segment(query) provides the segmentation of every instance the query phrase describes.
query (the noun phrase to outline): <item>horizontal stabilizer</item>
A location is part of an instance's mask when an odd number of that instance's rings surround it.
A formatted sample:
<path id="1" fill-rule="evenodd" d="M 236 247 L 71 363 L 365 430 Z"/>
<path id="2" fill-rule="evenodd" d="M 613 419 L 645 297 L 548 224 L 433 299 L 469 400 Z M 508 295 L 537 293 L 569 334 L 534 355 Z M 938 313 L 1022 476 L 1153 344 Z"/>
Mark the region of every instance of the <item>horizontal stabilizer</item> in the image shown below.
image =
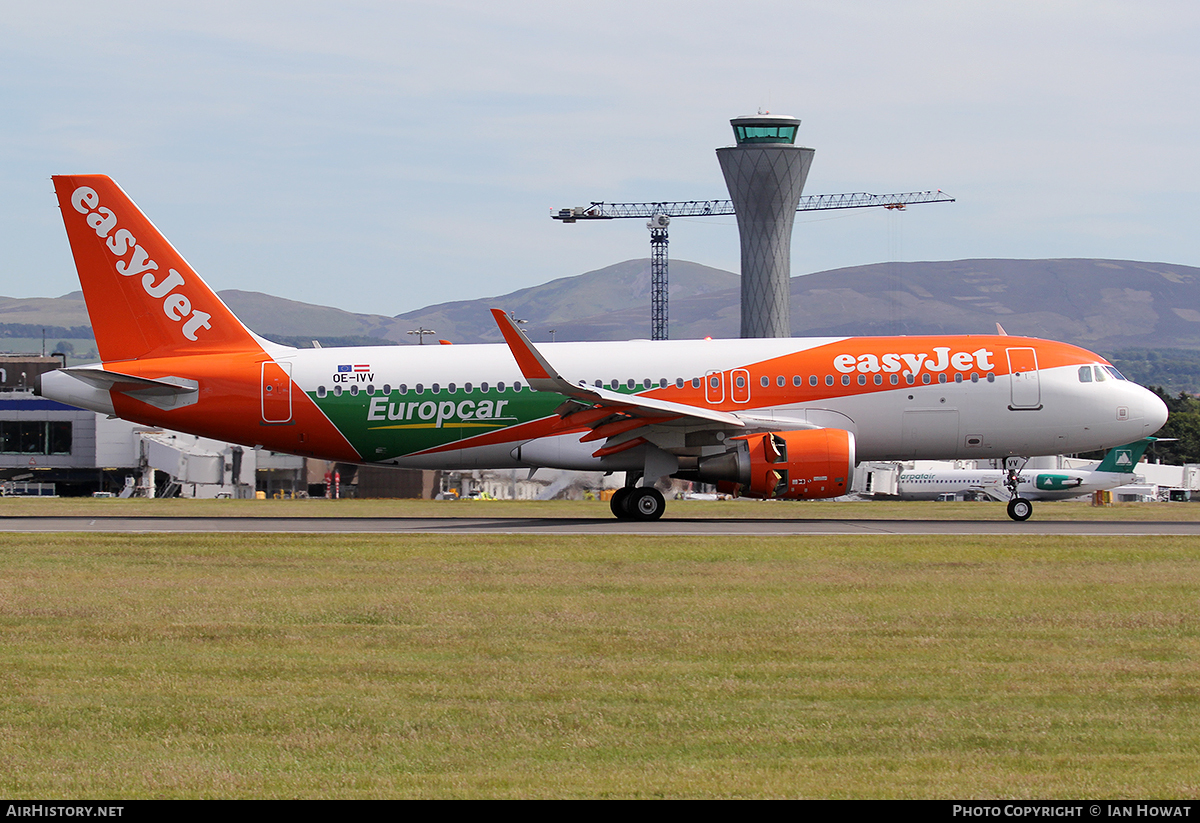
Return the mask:
<path id="1" fill-rule="evenodd" d="M 92 368 L 67 368 L 58 370 L 64 373 L 100 389 L 113 390 L 141 397 L 172 397 L 196 392 L 198 388 L 196 381 L 179 378 L 152 379 Z"/>

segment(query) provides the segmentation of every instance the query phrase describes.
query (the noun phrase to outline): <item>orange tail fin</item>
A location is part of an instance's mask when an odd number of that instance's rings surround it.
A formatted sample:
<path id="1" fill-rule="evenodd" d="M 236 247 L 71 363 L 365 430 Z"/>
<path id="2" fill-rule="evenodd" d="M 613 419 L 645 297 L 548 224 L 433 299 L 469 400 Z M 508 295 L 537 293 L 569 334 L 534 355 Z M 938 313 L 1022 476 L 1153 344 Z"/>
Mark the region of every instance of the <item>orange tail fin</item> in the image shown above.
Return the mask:
<path id="1" fill-rule="evenodd" d="M 54 184 L 100 353 L 105 362 L 185 354 L 199 354 L 238 350 L 260 350 L 258 341 L 210 289 L 116 183 L 104 175 L 54 176 Z"/>

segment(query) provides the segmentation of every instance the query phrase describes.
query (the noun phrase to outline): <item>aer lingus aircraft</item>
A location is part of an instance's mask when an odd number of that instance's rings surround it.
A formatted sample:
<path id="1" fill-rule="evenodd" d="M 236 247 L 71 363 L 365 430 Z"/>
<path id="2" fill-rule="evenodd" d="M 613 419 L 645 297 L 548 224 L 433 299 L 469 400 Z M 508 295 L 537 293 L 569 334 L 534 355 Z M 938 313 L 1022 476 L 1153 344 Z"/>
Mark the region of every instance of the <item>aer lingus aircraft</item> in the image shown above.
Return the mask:
<path id="1" fill-rule="evenodd" d="M 947 494 L 975 493 L 997 501 L 1007 501 L 1013 519 L 1024 520 L 1031 514 L 1030 500 L 1064 500 L 1118 487 L 1134 482 L 1134 469 L 1151 443 L 1156 442 L 1157 438 L 1148 437 L 1110 450 L 1102 460 L 1085 468 L 1043 469 L 1023 469 L 1018 473 L 1015 499 L 1010 493 L 1008 472 L 1000 469 L 918 469 L 901 471 L 897 484 L 897 495 L 903 500 L 936 500 Z M 1105 370 L 1096 373 L 1098 378 Z"/>
<path id="2" fill-rule="evenodd" d="M 703 481 L 752 498 L 824 499 L 848 492 L 856 461 L 1012 457 L 1105 449 L 1155 433 L 1168 416 L 1157 396 L 1123 378 L 1102 358 L 1072 345 L 1016 336 L 959 336 L 773 339 L 533 344 L 502 310 L 492 311 L 506 344 L 449 346 L 295 349 L 266 340 L 247 330 L 115 183 L 102 175 L 54 177 L 54 184 L 103 363 L 48 372 L 41 381 L 42 396 L 133 421 L 272 450 L 347 462 L 444 469 L 544 467 L 625 472 L 626 484 L 611 501 L 618 519 L 660 518 L 666 503 L 653 484 L 665 476 Z"/>

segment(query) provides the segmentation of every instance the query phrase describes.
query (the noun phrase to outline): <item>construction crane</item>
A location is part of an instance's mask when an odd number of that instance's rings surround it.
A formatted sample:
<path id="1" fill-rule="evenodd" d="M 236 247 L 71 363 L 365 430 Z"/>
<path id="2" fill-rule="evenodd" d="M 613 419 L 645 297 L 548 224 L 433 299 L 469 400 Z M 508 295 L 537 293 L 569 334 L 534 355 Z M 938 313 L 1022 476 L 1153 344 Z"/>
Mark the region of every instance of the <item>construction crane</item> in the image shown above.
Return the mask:
<path id="1" fill-rule="evenodd" d="M 580 221 L 646 218 L 651 237 L 651 264 L 652 340 L 668 339 L 668 226 L 672 218 L 732 215 L 736 214 L 732 200 L 707 200 L 703 201 L 674 201 L 631 203 L 592 202 L 589 206 L 559 209 L 551 213 L 552 219 L 567 223 Z M 903 210 L 908 205 L 926 203 L 955 202 L 954 198 L 938 190 L 877 195 L 863 192 L 825 195 L 812 195 L 801 197 L 796 212 L 881 207 L 891 210 Z"/>

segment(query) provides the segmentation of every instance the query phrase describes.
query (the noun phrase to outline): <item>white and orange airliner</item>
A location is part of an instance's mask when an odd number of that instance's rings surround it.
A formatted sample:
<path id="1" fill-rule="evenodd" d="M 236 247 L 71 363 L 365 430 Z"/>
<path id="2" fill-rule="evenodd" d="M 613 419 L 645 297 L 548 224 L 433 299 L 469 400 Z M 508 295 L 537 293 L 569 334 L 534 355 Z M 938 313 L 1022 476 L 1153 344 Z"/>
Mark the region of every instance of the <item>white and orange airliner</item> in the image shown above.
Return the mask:
<path id="1" fill-rule="evenodd" d="M 104 175 L 55 176 L 54 184 L 103 363 L 48 372 L 41 381 L 42 396 L 133 421 L 255 447 L 338 461 L 440 469 L 535 468 L 625 472 L 626 484 L 612 499 L 612 511 L 621 519 L 656 519 L 666 506 L 654 483 L 665 476 L 703 481 L 745 496 L 784 499 L 830 498 L 848 493 L 856 461 L 1020 457 L 1111 448 L 1152 434 L 1164 424 L 1168 410 L 1154 394 L 1122 378 L 1103 358 L 1073 345 L 1015 336 L 862 337 L 533 344 L 502 310 L 492 310 L 506 344 L 296 349 L 265 340 L 246 328 L 114 182 Z M 1013 483 L 1010 516 L 1024 520 L 1032 509 Z M 1115 379 L 1093 380 L 1102 371 Z"/>

